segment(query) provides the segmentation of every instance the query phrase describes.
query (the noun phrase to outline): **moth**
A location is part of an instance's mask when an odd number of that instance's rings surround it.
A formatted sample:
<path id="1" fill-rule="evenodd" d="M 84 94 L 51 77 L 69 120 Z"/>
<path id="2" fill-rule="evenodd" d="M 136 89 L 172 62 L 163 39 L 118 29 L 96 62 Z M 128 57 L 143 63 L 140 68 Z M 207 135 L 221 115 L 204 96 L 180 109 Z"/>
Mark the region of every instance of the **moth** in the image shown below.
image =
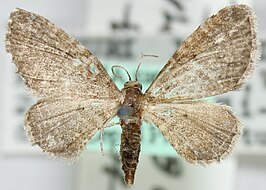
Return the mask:
<path id="1" fill-rule="evenodd" d="M 255 66 L 255 61 L 259 57 L 258 49 L 259 45 L 256 32 L 256 20 L 252 10 L 247 5 L 234 5 L 223 8 L 216 14 L 207 19 L 183 42 L 157 76 L 145 93 L 142 92 L 141 83 L 137 80 L 129 79 L 121 90 L 119 90 L 97 57 L 64 31 L 43 17 L 36 14 L 17 8 L 10 15 L 6 37 L 6 51 L 12 54 L 12 60 L 17 67 L 17 71 L 24 80 L 30 92 L 39 99 L 37 103 L 30 107 L 25 116 L 25 129 L 31 143 L 38 146 L 49 155 L 65 158 L 74 158 L 79 156 L 86 144 L 98 130 L 102 130 L 109 126 L 113 117 L 118 116 L 120 125 L 122 129 L 120 151 L 122 163 L 122 169 L 125 174 L 125 183 L 130 185 L 134 184 L 134 178 L 139 158 L 141 143 L 141 123 L 146 122 L 158 127 L 164 136 L 178 153 L 191 163 L 207 164 L 219 161 L 227 156 L 232 150 L 236 141 L 242 133 L 242 126 L 239 120 L 227 106 L 209 103 L 201 100 L 203 98 L 217 95 L 238 89 L 243 85 Z"/>

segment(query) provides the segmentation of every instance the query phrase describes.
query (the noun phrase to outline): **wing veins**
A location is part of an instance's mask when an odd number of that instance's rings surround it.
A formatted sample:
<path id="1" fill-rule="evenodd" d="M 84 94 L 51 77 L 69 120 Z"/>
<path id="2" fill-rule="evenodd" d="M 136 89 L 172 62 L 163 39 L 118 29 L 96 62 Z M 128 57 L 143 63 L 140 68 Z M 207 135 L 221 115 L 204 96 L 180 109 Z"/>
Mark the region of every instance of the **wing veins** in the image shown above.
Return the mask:
<path id="1" fill-rule="evenodd" d="M 54 44 L 49 43 L 49 45 L 46 45 L 47 42 L 43 41 L 42 42 L 42 38 L 37 38 L 35 33 L 31 32 L 33 31 L 28 31 L 28 32 L 32 38 L 28 37 L 25 34 L 24 36 L 24 31 L 18 27 L 14 27 L 14 24 L 13 26 L 10 31 L 11 31 L 11 34 L 7 34 L 10 35 L 15 35 L 17 34 L 13 33 L 12 34 L 12 30 L 21 31 L 20 33 L 20 37 L 22 37 L 34 42 L 37 42 L 37 44 L 40 44 L 47 48 L 53 49 L 63 53 L 64 54 L 74 59 L 76 57 L 74 57 L 70 54 L 62 49 L 61 49 L 58 47 L 54 46 Z M 55 39 L 49 34 L 51 33 L 44 33 L 47 35 L 54 41 L 60 41 L 60 37 L 59 37 L 56 35 L 55 35 L 57 39 Z M 71 39 L 71 37 L 66 34 L 64 30 L 57 28 L 67 35 L 70 39 L 75 41 L 75 39 Z M 48 21 L 48 23 L 53 25 L 54 28 L 56 26 Z M 17 40 L 19 39 L 13 37 L 14 40 L 15 38 L 18 42 L 21 40 Z M 31 24 L 32 25 L 34 29 L 34 25 Z M 64 56 L 61 55 L 63 58 Z M 40 17 L 39 14 L 38 17 Z M 17 22 L 15 25 L 16 26 Z M 27 23 L 22 23 L 25 24 Z M 22 41 L 21 43 L 23 43 Z M 49 51 L 48 53 L 50 53 Z M 59 55 L 61 54 L 57 54 Z"/>
<path id="2" fill-rule="evenodd" d="M 74 112 L 76 112 L 83 109 L 84 107 L 84 106 L 80 108 L 76 108 L 68 111 L 63 112 L 48 118 L 46 118 L 43 120 L 39 120 L 39 122 L 43 122 L 47 121 L 51 119 L 55 119 L 56 118 L 64 115 L 67 114 Z"/>

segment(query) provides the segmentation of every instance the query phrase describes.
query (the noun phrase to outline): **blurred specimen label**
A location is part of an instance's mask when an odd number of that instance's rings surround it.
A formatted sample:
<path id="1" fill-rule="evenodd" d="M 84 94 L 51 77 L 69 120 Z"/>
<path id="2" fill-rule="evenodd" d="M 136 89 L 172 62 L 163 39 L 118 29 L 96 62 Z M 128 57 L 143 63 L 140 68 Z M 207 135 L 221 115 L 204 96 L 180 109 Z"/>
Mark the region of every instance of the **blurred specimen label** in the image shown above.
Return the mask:
<path id="1" fill-rule="evenodd" d="M 126 184 L 133 184 L 140 151 L 141 123 L 144 121 L 158 127 L 165 137 L 177 152 L 189 162 L 202 164 L 218 162 L 230 153 L 236 141 L 242 133 L 242 127 L 239 120 L 227 106 L 204 102 L 199 99 L 216 95 L 237 89 L 242 86 L 253 69 L 258 55 L 258 43 L 255 28 L 256 22 L 252 11 L 247 5 L 236 5 L 226 7 L 213 16 L 209 18 L 183 42 L 146 91 L 142 94 L 141 85 L 137 79 L 133 80 L 129 77 L 129 81 L 125 83 L 123 89 L 119 90 L 98 59 L 76 40 L 57 27 L 46 19 L 36 14 L 20 9 L 16 9 L 11 13 L 6 38 L 6 50 L 12 54 L 12 60 L 16 65 L 19 73 L 24 80 L 30 92 L 40 100 L 28 110 L 25 117 L 25 129 L 32 144 L 40 146 L 43 151 L 49 155 L 67 158 L 74 158 L 79 156 L 86 144 L 96 132 L 110 126 L 113 117 L 119 116 L 122 129 L 120 151 L 125 180 Z"/>

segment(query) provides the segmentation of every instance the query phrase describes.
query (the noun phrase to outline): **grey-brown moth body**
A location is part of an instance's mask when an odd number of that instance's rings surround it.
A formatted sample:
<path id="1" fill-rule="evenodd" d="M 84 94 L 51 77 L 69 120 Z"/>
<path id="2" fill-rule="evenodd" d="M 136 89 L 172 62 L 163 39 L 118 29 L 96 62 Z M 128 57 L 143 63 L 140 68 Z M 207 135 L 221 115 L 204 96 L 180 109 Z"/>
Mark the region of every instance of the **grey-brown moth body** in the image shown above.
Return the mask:
<path id="1" fill-rule="evenodd" d="M 255 18 L 252 10 L 247 5 L 233 5 L 220 10 L 217 14 L 205 20 L 203 24 L 184 41 L 160 72 L 146 92 L 142 95 L 139 82 L 130 80 L 123 89 L 119 90 L 108 74 L 99 60 L 88 50 L 72 37 L 49 21 L 41 16 L 21 9 L 15 9 L 10 16 L 6 38 L 6 50 L 12 54 L 12 59 L 31 93 L 40 99 L 27 112 L 25 116 L 25 129 L 32 144 L 38 146 L 49 155 L 65 158 L 74 158 L 79 156 L 86 144 L 96 132 L 110 126 L 110 122 L 114 116 L 118 115 L 122 129 L 121 142 L 122 169 L 125 173 L 125 181 L 128 185 L 133 183 L 140 150 L 140 128 L 142 120 L 158 127 L 175 150 L 189 162 L 205 164 L 218 162 L 230 153 L 236 141 L 242 133 L 242 126 L 239 120 L 227 106 L 208 103 L 200 100 L 202 98 L 217 95 L 240 88 L 255 67 L 254 63 L 258 57 L 259 44 L 257 39 Z"/>
<path id="2" fill-rule="evenodd" d="M 122 163 L 122 169 L 125 174 L 125 182 L 131 186 L 134 182 L 134 178 L 136 167 L 137 167 L 140 150 L 141 142 L 141 133 L 142 107 L 141 100 L 143 97 L 141 84 L 137 81 L 129 81 L 125 83 L 123 90 L 125 94 L 125 98 L 122 104 L 118 110 L 117 114 L 120 119 L 120 124 L 122 128 L 121 141 L 120 148 L 120 152 Z"/>

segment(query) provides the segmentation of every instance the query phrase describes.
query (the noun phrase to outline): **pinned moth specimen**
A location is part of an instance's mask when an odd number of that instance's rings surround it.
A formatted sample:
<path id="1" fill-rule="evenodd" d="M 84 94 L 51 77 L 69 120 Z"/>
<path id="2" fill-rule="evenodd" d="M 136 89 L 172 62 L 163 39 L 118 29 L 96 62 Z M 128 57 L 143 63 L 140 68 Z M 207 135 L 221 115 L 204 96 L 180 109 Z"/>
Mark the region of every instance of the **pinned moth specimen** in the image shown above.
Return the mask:
<path id="1" fill-rule="evenodd" d="M 32 144 L 38 146 L 49 155 L 71 159 L 79 156 L 86 144 L 98 130 L 102 130 L 109 126 L 113 117 L 119 116 L 122 129 L 120 151 L 125 180 L 126 184 L 133 184 L 141 146 L 141 123 L 144 121 L 158 127 L 164 136 L 178 153 L 191 163 L 199 163 L 203 164 L 217 162 L 226 157 L 232 150 L 236 141 L 242 133 L 242 126 L 239 120 L 227 106 L 205 102 L 200 99 L 225 93 L 239 88 L 243 85 L 253 69 L 258 55 L 258 43 L 256 31 L 256 22 L 252 9 L 245 5 L 234 5 L 223 8 L 216 14 L 207 19 L 183 42 L 157 76 L 145 93 L 142 92 L 141 85 L 138 80 L 130 80 L 125 83 L 123 88 L 119 90 L 98 59 L 75 39 L 43 17 L 21 9 L 16 9 L 11 13 L 6 38 L 6 50 L 11 53 L 18 72 L 24 80 L 30 92 L 40 100 L 27 111 L 25 118 L 25 129 Z"/>

